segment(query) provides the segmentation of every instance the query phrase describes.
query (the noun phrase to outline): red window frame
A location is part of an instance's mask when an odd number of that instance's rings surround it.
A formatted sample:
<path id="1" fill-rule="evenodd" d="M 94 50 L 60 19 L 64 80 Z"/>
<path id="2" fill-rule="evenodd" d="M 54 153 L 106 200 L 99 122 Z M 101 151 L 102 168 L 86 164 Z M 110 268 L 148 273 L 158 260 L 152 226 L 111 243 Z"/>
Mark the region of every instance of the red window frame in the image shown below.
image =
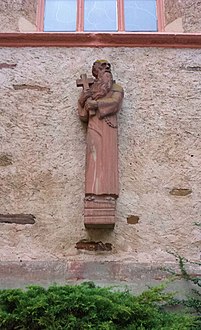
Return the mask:
<path id="1" fill-rule="evenodd" d="M 77 0 L 77 15 L 76 32 L 71 32 L 69 33 L 84 32 L 84 0 Z M 45 4 L 45 0 L 38 0 L 37 11 L 37 19 L 36 23 L 37 27 L 37 32 L 43 32 L 44 30 L 44 16 Z M 124 0 L 117 0 L 118 23 L 118 32 L 122 33 L 125 32 L 124 10 Z M 164 0 L 156 0 L 157 6 L 158 31 L 156 32 L 163 32 L 164 30 Z"/>

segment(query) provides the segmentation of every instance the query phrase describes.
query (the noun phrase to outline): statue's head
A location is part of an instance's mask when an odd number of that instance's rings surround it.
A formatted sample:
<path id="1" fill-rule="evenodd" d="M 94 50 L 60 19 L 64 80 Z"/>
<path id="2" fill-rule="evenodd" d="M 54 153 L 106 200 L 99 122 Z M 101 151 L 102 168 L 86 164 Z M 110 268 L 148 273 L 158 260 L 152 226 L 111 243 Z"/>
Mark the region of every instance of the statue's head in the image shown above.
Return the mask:
<path id="1" fill-rule="evenodd" d="M 92 73 L 95 78 L 99 78 L 98 77 L 103 75 L 106 71 L 107 72 L 111 74 L 111 64 L 106 60 L 98 60 L 94 62 L 92 68 Z"/>

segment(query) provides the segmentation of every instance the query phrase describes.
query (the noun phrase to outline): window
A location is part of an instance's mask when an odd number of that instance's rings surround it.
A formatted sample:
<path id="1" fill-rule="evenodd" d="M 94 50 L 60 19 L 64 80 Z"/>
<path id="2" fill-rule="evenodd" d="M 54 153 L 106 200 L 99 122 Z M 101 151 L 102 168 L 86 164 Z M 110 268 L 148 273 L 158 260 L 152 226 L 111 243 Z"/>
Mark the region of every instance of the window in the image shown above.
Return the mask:
<path id="1" fill-rule="evenodd" d="M 39 26 L 38 30 L 48 32 L 140 32 L 145 32 L 162 31 L 161 14 L 163 0 L 82 0 L 39 0 Z"/>

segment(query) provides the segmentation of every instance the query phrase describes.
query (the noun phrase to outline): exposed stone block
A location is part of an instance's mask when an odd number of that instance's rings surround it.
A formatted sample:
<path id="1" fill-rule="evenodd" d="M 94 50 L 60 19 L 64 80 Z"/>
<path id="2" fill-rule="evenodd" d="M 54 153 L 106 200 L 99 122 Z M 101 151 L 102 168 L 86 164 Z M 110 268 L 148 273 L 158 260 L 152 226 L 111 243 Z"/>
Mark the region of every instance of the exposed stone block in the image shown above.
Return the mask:
<path id="1" fill-rule="evenodd" d="M 174 188 L 170 191 L 171 196 L 172 195 L 177 196 L 186 196 L 192 194 L 192 190 L 190 189 Z"/>
<path id="2" fill-rule="evenodd" d="M 13 88 L 16 90 L 22 90 L 27 89 L 29 90 L 44 91 L 50 92 L 50 88 L 48 87 L 36 85 L 22 84 L 13 84 Z"/>
<path id="3" fill-rule="evenodd" d="M 79 250 L 97 251 L 111 251 L 112 249 L 112 244 L 110 243 L 104 243 L 100 241 L 98 242 L 92 241 L 82 240 L 78 242 L 77 242 L 75 247 Z"/>
<path id="4" fill-rule="evenodd" d="M 0 166 L 7 166 L 12 165 L 13 161 L 12 160 L 12 156 L 8 154 L 4 153 L 0 154 Z"/>
<path id="5" fill-rule="evenodd" d="M 0 223 L 6 223 L 27 224 L 34 224 L 35 222 L 35 216 L 34 216 L 30 214 L 0 214 Z"/>
<path id="6" fill-rule="evenodd" d="M 16 64 L 4 63 L 0 63 L 0 69 L 11 69 L 16 67 L 18 65 Z"/>
<path id="7" fill-rule="evenodd" d="M 127 217 L 127 223 L 130 224 L 137 224 L 139 221 L 139 216 L 131 215 Z"/>

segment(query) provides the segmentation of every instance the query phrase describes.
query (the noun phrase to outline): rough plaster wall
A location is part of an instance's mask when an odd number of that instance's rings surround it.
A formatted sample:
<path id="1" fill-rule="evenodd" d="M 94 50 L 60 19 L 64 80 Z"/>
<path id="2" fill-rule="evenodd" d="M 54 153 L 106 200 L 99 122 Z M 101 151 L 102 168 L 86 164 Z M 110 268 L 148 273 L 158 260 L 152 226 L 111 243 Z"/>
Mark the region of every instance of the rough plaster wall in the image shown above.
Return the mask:
<path id="1" fill-rule="evenodd" d="M 177 0 L 166 0 L 164 1 L 165 17 L 165 25 L 167 25 L 171 23 L 180 17 L 182 17 L 183 12 L 182 9 L 182 5 L 183 1 Z"/>
<path id="2" fill-rule="evenodd" d="M 177 32 L 192 33 L 201 32 L 201 4 L 200 0 L 166 0 L 164 1 L 165 7 L 165 30 L 171 32 Z"/>
<path id="3" fill-rule="evenodd" d="M 186 1 L 186 5 L 184 8 L 184 15 L 183 20 L 184 32 L 190 32 L 192 33 L 197 32 L 201 32 L 201 1 L 199 0 L 188 0 Z"/>
<path id="4" fill-rule="evenodd" d="M 141 48 L 132 49 L 116 48 L 95 49 L 41 48 L 5 48 L 0 50 L 0 64 L 17 64 L 11 67 L 3 65 L 0 71 L 0 123 L 0 213 L 30 213 L 36 216 L 36 225 L 0 224 L 0 259 L 5 261 L 14 260 L 52 260 L 56 259 L 81 260 L 125 260 L 146 263 L 162 264 L 175 259 L 166 251 L 174 251 L 194 261 L 199 259 L 199 228 L 193 224 L 200 221 L 201 203 L 201 154 L 200 133 L 201 129 L 200 96 L 201 55 L 200 50 Z M 125 98 L 122 111 L 119 115 L 119 152 L 120 194 L 117 205 L 117 224 L 114 231 L 98 230 L 85 231 L 83 223 L 84 173 L 85 163 L 85 127 L 79 120 L 76 110 L 77 99 L 80 91 L 74 83 L 81 73 L 90 74 L 91 63 L 98 58 L 106 58 L 112 63 L 114 78 L 125 88 Z M 75 249 L 75 244 L 81 239 L 85 239 L 110 243 L 113 247 L 112 252 L 100 253 L 80 252 Z M 127 218 L 132 215 L 139 217 L 138 224 L 127 224 Z M 187 189 L 187 196 L 179 189 Z"/>
<path id="5" fill-rule="evenodd" d="M 0 32 L 34 32 L 36 29 L 36 13 L 37 1 L 35 0 L 0 0 Z"/>

